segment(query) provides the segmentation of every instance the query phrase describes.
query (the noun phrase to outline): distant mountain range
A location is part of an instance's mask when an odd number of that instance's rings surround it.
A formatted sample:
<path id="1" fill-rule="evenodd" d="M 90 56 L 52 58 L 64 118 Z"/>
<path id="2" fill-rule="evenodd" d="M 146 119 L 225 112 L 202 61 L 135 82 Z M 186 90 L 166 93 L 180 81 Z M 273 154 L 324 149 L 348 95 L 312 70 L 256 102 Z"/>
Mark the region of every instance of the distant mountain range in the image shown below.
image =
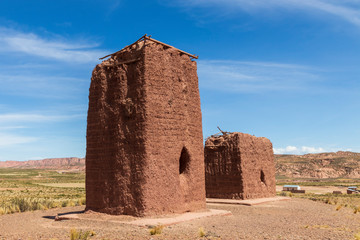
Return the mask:
<path id="1" fill-rule="evenodd" d="M 338 152 L 298 155 L 275 155 L 276 167 L 276 173 L 277 177 L 298 178 L 316 178 L 320 179 L 327 178 L 360 178 L 360 153 L 350 152 L 346 151 L 338 151 Z"/>
<path id="2" fill-rule="evenodd" d="M 69 158 L 52 158 L 40 160 L 17 161 L 0 161 L 0 168 L 7 168 L 36 169 L 75 169 L 84 170 L 85 168 L 85 158 L 79 158 L 71 157 Z"/>
<path id="3" fill-rule="evenodd" d="M 276 169 L 276 174 L 277 178 L 315 178 L 319 179 L 330 178 L 360 178 L 360 153 L 339 151 L 335 153 L 323 153 L 299 155 L 275 155 Z M 73 157 L 69 158 L 53 158 L 40 160 L 18 161 L 0 161 L 0 168 L 20 168 L 24 169 L 28 168 L 43 169 L 52 169 L 73 170 L 71 169 L 85 170 L 85 158 L 78 158 Z"/>

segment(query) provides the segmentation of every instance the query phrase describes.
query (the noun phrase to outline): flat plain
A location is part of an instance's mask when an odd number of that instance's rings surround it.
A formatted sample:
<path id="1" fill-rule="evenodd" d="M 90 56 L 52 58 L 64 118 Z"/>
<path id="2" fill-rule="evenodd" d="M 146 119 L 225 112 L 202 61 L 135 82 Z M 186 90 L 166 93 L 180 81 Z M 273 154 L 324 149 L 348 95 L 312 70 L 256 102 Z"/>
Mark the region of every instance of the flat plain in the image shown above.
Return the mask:
<path id="1" fill-rule="evenodd" d="M 85 207 L 85 176 L 83 171 L 67 173 L 54 170 L 24 169 L 0 169 L 0 239 L 82 239 L 69 236 L 71 232 L 91 233 L 87 239 L 248 239 L 360 239 L 360 195 L 336 195 L 329 193 L 336 189 L 345 189 L 349 185 L 357 185 L 358 179 L 348 180 L 332 179 L 328 182 L 305 183 L 307 190 L 307 194 L 293 194 L 281 192 L 281 185 L 278 186 L 278 195 L 292 196 L 291 200 L 287 201 L 270 202 L 254 206 L 247 206 L 226 204 L 207 204 L 207 208 L 228 210 L 232 212 L 232 216 L 218 216 L 199 219 L 168 226 L 164 226 L 160 234 L 151 235 L 150 230 L 155 226 L 142 227 L 96 219 L 88 219 L 55 221 L 55 216 L 60 213 L 83 211 Z M 284 182 L 299 182 L 299 180 L 288 179 Z"/>
<path id="2" fill-rule="evenodd" d="M 218 216 L 194 220 L 164 227 L 161 234 L 150 235 L 150 228 L 135 226 L 128 224 L 92 219 L 54 221 L 54 216 L 59 213 L 65 213 L 84 210 L 84 206 L 72 207 L 67 207 L 59 209 L 41 210 L 30 212 L 10 214 L 0 216 L 0 239 L 70 239 L 71 229 L 96 234 L 88 239 L 354 239 L 360 230 L 360 214 L 354 214 L 350 208 L 343 208 L 337 211 L 335 206 L 306 199 L 293 198 L 289 201 L 274 202 L 253 206 L 208 204 L 207 208 L 228 210 L 232 212 L 232 216 Z M 205 233 L 201 238 L 200 232 Z"/>
<path id="3" fill-rule="evenodd" d="M 0 215 L 4 214 L 34 210 L 44 210 L 52 208 L 71 206 L 85 205 L 85 173 L 80 171 L 68 173 L 64 173 L 60 171 L 52 170 L 22 169 L 0 168 Z"/>

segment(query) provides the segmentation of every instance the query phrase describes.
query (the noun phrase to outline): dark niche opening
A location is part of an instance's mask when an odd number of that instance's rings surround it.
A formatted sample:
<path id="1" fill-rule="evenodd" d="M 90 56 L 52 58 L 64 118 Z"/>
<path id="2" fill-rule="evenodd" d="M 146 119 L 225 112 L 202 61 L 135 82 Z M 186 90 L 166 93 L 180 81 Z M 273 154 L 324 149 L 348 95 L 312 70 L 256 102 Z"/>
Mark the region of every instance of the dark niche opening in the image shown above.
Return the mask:
<path id="1" fill-rule="evenodd" d="M 190 156 L 187 149 L 184 147 L 183 147 L 179 161 L 179 174 L 182 174 L 187 172 L 189 168 L 190 158 Z"/>
<path id="2" fill-rule="evenodd" d="M 265 175 L 263 171 L 261 169 L 260 178 L 261 182 L 265 184 L 266 185 L 265 179 Z"/>

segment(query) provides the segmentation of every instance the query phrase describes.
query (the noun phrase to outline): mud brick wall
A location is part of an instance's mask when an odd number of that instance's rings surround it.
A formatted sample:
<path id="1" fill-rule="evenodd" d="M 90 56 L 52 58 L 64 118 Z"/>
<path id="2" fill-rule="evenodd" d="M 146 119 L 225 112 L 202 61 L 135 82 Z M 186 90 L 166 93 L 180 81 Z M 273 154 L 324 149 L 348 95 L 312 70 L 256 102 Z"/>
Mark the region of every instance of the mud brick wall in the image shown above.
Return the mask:
<path id="1" fill-rule="evenodd" d="M 240 133 L 233 133 L 221 136 L 215 136 L 208 139 L 205 144 L 205 168 L 206 190 L 206 196 L 210 198 L 250 199 L 275 196 L 276 192 L 275 171 L 275 165 L 273 151 L 271 142 L 267 139 L 262 137 L 255 137 L 248 134 Z"/>
<path id="2" fill-rule="evenodd" d="M 115 55 L 95 67 L 91 82 L 89 99 L 86 164 L 86 184 L 87 204 L 86 209 L 113 214 L 125 214 L 137 216 L 184 212 L 197 210 L 205 208 L 205 194 L 204 161 L 201 114 L 196 62 L 190 60 L 188 56 L 181 53 L 175 49 L 151 42 L 141 43 Z"/>

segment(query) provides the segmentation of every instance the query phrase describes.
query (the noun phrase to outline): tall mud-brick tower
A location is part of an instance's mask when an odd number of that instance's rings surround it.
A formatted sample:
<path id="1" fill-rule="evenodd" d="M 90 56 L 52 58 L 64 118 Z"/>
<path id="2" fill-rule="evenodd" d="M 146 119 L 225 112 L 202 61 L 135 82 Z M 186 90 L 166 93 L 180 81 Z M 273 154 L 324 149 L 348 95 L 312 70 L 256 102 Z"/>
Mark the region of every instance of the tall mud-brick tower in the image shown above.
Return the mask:
<path id="1" fill-rule="evenodd" d="M 192 60 L 197 57 L 160 42 L 145 35 L 134 43 L 111 55 L 94 69 L 91 81 L 87 124 L 86 179 L 86 209 L 111 214 L 124 214 L 138 216 L 186 212 L 205 208 L 205 189 L 202 121 L 196 62 Z"/>

